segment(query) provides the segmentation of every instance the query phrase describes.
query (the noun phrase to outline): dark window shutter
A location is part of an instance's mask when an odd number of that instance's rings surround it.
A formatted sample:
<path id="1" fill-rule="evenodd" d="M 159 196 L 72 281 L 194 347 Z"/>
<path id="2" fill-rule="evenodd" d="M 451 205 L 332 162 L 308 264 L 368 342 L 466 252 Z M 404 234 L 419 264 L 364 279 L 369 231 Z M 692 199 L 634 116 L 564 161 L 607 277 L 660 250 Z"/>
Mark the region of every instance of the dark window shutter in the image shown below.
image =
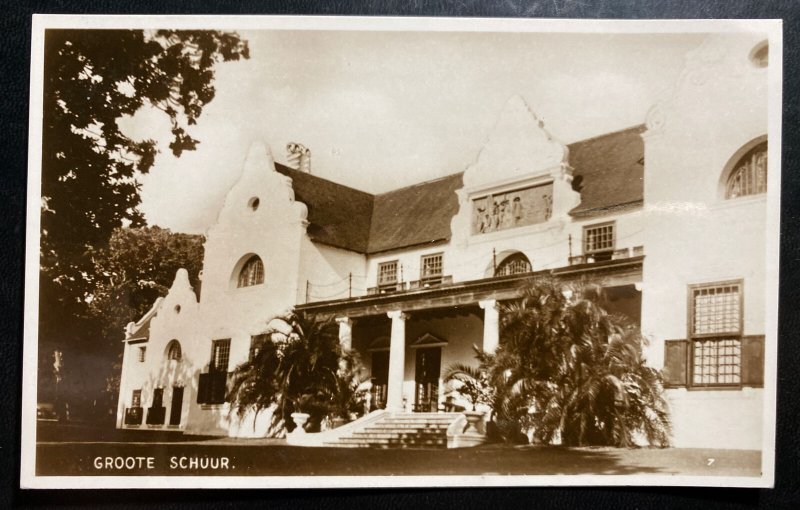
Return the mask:
<path id="1" fill-rule="evenodd" d="M 688 340 L 665 340 L 665 351 L 664 368 L 662 372 L 665 386 L 669 387 L 686 386 L 688 377 L 687 361 L 688 357 Z"/>
<path id="2" fill-rule="evenodd" d="M 205 374 L 201 373 L 199 376 L 197 396 L 197 404 L 204 404 L 208 403 L 209 399 L 209 374 Z"/>
<path id="3" fill-rule="evenodd" d="M 764 336 L 744 336 L 741 342 L 741 377 L 742 385 L 747 386 L 752 386 L 763 387 L 764 377 Z"/>

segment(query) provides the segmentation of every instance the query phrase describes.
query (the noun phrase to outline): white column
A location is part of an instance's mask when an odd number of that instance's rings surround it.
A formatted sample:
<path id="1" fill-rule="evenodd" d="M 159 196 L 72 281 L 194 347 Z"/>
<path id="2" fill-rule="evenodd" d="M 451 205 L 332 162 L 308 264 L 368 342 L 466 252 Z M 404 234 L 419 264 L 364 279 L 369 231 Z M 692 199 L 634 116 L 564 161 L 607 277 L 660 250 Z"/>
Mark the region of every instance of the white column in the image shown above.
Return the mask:
<path id="1" fill-rule="evenodd" d="M 337 317 L 335 320 L 339 327 L 339 341 L 341 346 L 344 351 L 348 351 L 352 349 L 352 329 L 353 321 L 348 317 Z"/>
<path id="2" fill-rule="evenodd" d="M 484 311 L 483 351 L 493 354 L 499 345 L 499 309 L 497 301 L 493 299 L 479 301 L 479 305 Z"/>
<path id="3" fill-rule="evenodd" d="M 405 365 L 405 357 L 406 337 L 405 339 L 406 321 L 409 316 L 401 311 L 387 312 L 388 317 L 392 319 L 391 328 L 387 397 L 386 409 L 392 411 L 398 412 L 403 411 L 403 388 Z"/>

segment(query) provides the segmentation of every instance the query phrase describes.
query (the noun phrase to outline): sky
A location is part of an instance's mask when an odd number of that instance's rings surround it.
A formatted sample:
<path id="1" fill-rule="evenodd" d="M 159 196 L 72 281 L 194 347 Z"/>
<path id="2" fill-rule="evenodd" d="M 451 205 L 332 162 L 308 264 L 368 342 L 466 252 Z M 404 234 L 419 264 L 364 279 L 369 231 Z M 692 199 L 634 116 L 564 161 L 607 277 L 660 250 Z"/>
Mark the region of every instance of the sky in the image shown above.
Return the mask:
<path id="1" fill-rule="evenodd" d="M 369 192 L 378 193 L 462 171 L 475 160 L 506 102 L 514 95 L 522 96 L 553 136 L 566 144 L 643 123 L 650 106 L 669 95 L 682 68 L 685 53 L 702 43 L 703 34 L 629 34 L 330 31 L 261 31 L 240 33 L 250 43 L 251 59 L 217 65 L 215 78 L 216 96 L 189 132 L 200 141 L 198 149 L 174 159 L 168 148 L 170 122 L 160 111 L 143 109 L 134 117 L 120 120 L 120 127 L 133 138 L 155 138 L 162 149 L 150 173 L 142 177 L 142 208 L 148 223 L 181 232 L 204 233 L 214 221 L 228 190 L 239 177 L 249 146 L 258 140 L 270 147 L 276 162 L 286 163 L 286 143 L 299 142 L 311 150 L 311 173 Z"/>

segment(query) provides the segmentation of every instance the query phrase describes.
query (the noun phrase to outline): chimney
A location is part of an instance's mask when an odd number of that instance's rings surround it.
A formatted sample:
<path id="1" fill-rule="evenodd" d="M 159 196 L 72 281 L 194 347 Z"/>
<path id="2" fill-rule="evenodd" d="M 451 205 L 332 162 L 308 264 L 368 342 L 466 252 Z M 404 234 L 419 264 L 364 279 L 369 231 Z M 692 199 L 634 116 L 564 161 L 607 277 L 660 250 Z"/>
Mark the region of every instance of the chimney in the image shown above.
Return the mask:
<path id="1" fill-rule="evenodd" d="M 291 142 L 286 145 L 288 165 L 292 168 L 308 173 L 310 173 L 310 150 L 303 145 L 295 142 Z"/>

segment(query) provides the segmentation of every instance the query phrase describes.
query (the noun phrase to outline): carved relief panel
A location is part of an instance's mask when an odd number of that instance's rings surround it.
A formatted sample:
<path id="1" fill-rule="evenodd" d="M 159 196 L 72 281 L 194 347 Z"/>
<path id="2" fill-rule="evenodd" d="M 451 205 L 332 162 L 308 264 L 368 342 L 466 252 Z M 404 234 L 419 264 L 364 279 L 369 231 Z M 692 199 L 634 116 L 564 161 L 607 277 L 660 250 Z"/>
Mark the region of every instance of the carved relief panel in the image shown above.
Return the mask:
<path id="1" fill-rule="evenodd" d="M 553 211 L 553 183 L 542 184 L 515 190 L 483 196 L 472 200 L 472 226 L 471 230 L 473 234 L 485 233 L 546 222 L 551 218 Z"/>

